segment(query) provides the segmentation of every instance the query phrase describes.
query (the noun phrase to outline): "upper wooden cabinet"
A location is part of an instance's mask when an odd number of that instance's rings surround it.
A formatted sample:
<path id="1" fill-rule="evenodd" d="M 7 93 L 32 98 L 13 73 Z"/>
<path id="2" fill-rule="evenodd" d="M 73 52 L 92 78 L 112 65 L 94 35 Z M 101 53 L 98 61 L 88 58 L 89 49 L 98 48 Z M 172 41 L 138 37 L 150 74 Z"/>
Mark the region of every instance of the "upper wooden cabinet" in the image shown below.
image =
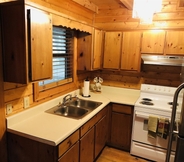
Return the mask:
<path id="1" fill-rule="evenodd" d="M 85 33 L 83 32 L 79 32 L 78 36 L 77 47 L 77 69 L 80 70 L 92 70 L 99 69 L 101 68 L 102 52 L 102 45 L 103 31 L 96 29 L 94 29 L 92 34 Z"/>
<path id="2" fill-rule="evenodd" d="M 165 36 L 165 31 L 161 30 L 153 30 L 151 31 L 147 31 L 143 32 L 142 40 L 141 53 L 152 54 L 163 54 L 164 52 Z"/>
<path id="3" fill-rule="evenodd" d="M 177 55 L 184 55 L 184 31 L 167 31 L 166 36 L 166 41 L 165 54 L 168 55 L 166 54 Z"/>
<path id="4" fill-rule="evenodd" d="M 95 29 L 94 31 L 94 35 L 93 40 L 94 38 L 93 45 L 93 56 L 92 58 L 93 64 L 92 63 L 93 69 L 99 69 L 101 68 L 102 60 L 102 52 L 103 36 L 103 32 L 104 31 Z"/>
<path id="5" fill-rule="evenodd" d="M 122 40 L 122 32 L 106 32 L 105 34 L 104 51 L 103 68 L 114 69 L 119 69 L 120 65 L 121 48 Z"/>
<path id="6" fill-rule="evenodd" d="M 140 54 L 141 36 L 142 35 L 141 32 L 123 32 L 122 52 L 121 63 L 121 69 L 126 70 L 140 71 L 141 58 Z"/>
<path id="7" fill-rule="evenodd" d="M 8 82 L 12 82 L 26 84 L 30 81 L 35 81 L 52 78 L 52 25 L 51 16 L 49 13 L 27 6 L 25 6 L 23 2 L 8 2 L 1 5 L 2 28 L 3 44 L 4 77 L 4 81 Z"/>

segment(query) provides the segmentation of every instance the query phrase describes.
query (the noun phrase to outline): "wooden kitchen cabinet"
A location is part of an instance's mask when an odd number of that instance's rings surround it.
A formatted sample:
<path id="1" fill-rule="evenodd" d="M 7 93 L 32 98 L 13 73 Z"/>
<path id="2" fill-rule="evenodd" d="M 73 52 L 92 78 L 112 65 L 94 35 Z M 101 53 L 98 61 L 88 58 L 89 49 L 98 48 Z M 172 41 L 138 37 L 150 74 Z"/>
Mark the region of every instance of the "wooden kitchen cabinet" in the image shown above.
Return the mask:
<path id="1" fill-rule="evenodd" d="M 86 159 L 88 159 L 88 162 L 93 162 L 95 159 L 97 157 L 104 147 L 107 141 L 108 133 L 108 116 L 109 106 L 107 106 L 96 115 L 86 123 L 80 128 L 81 135 L 80 144 L 80 162 L 86 162 Z"/>
<path id="2" fill-rule="evenodd" d="M 85 32 L 80 32 L 78 33 L 77 48 L 77 69 L 80 70 L 92 70 L 99 69 L 101 68 L 102 52 L 102 48 L 103 32 L 102 30 L 94 29 L 92 34 L 84 33 Z"/>
<path id="3" fill-rule="evenodd" d="M 104 147 L 107 141 L 108 137 L 108 115 L 106 114 L 95 126 L 95 160 L 100 153 Z"/>
<path id="4" fill-rule="evenodd" d="M 97 157 L 104 147 L 106 143 L 107 139 L 107 116 L 105 115 L 97 124 L 93 125 L 91 129 L 80 139 L 80 162 L 86 162 L 86 158 L 88 162 L 93 162 Z"/>
<path id="5" fill-rule="evenodd" d="M 167 31 L 166 35 L 166 39 L 165 54 L 168 55 L 184 55 L 184 31 Z"/>
<path id="6" fill-rule="evenodd" d="M 103 68 L 110 69 L 119 69 L 120 65 L 121 50 L 122 38 L 122 32 L 105 32 L 104 47 L 104 53 L 103 64 Z"/>
<path id="7" fill-rule="evenodd" d="M 111 124 L 111 126 L 110 145 L 114 147 L 128 151 L 130 151 L 131 134 L 132 130 L 133 109 L 133 107 L 128 105 L 114 104 L 112 104 Z"/>
<path id="8" fill-rule="evenodd" d="M 108 132 L 108 120 L 109 106 L 107 106 L 104 108 L 93 117 L 77 130 L 58 145 L 54 146 L 31 139 L 18 135 L 12 133 L 8 133 L 7 139 L 8 143 L 9 162 L 16 162 L 14 161 L 21 162 L 59 162 L 86 162 L 86 158 L 88 162 L 93 162 L 102 150 L 106 143 Z"/>
<path id="9" fill-rule="evenodd" d="M 67 138 L 57 146 L 53 146 L 30 139 L 17 135 L 10 133 L 8 133 L 8 146 L 9 158 L 9 162 L 16 162 L 14 161 L 21 162 L 55 162 L 57 161 L 62 162 L 66 162 L 65 160 L 68 159 L 67 162 L 74 162 L 78 162 L 79 158 L 79 130 L 75 132 Z"/>
<path id="10" fill-rule="evenodd" d="M 140 32 L 123 32 L 122 50 L 121 63 L 121 69 L 123 70 L 127 70 L 140 71 L 141 61 L 141 56 L 140 52 L 141 44 L 141 37 L 142 33 Z"/>
<path id="11" fill-rule="evenodd" d="M 141 53 L 150 54 L 164 54 L 165 38 L 165 31 L 161 30 L 153 30 L 149 31 L 144 31 L 143 33 L 142 40 Z"/>
<path id="12" fill-rule="evenodd" d="M 4 81 L 9 82 L 19 83 L 26 84 L 30 81 L 35 81 L 52 78 L 52 21 L 50 13 L 43 11 L 37 9 L 32 7 L 27 6 L 21 1 L 8 2 L 1 4 L 2 31 L 3 43 Z"/>
<path id="13" fill-rule="evenodd" d="M 59 162 L 79 162 L 79 142 L 78 142 L 72 146 L 58 161 Z"/>
<path id="14" fill-rule="evenodd" d="M 93 162 L 94 160 L 94 139 L 95 141 L 94 136 L 94 127 L 92 127 L 80 140 L 80 162 L 86 162 L 86 159 L 89 162 Z"/>

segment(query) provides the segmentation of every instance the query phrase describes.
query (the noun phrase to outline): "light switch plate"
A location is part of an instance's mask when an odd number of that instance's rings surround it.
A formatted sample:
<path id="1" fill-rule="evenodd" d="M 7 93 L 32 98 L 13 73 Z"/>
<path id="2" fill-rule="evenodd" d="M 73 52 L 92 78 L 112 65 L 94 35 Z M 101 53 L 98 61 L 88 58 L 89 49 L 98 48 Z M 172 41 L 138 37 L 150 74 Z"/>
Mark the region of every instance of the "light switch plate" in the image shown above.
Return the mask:
<path id="1" fill-rule="evenodd" d="M 24 108 L 28 108 L 30 106 L 29 97 L 29 96 L 25 97 L 24 96 L 23 105 L 24 103 Z"/>
<path id="2" fill-rule="evenodd" d="M 12 113 L 12 104 L 7 104 L 6 107 L 6 113 L 7 115 L 11 113 Z"/>

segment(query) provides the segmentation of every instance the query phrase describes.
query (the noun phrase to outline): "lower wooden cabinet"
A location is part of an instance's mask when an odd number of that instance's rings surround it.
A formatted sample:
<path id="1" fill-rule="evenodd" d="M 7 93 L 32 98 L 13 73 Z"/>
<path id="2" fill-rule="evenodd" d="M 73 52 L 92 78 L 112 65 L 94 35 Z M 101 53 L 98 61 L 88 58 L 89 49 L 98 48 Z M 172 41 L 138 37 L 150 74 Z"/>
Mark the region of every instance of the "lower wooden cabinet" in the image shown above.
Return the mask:
<path id="1" fill-rule="evenodd" d="M 57 146 L 53 146 L 43 143 L 26 138 L 21 136 L 10 133 L 8 133 L 8 154 L 9 152 L 8 159 L 9 162 L 43 162 L 93 162 L 102 150 L 106 143 L 107 136 L 108 120 L 108 106 L 103 109 L 72 134 Z"/>
<path id="2" fill-rule="evenodd" d="M 108 132 L 108 105 L 90 120 L 82 126 L 80 130 L 83 137 L 80 140 L 80 162 L 93 162 L 98 156 L 103 149 L 106 144 L 107 140 Z"/>
<path id="3" fill-rule="evenodd" d="M 95 160 L 100 153 L 106 144 L 108 137 L 108 118 L 107 113 L 95 126 Z"/>
<path id="4" fill-rule="evenodd" d="M 22 162 L 41 162 L 39 161 L 50 162 L 92 162 L 96 160 L 101 152 L 108 141 L 108 145 L 128 151 L 130 150 L 130 146 L 132 126 L 133 110 L 133 106 L 117 104 L 110 104 L 103 109 L 83 125 L 71 135 L 62 142 L 57 146 L 52 146 L 20 136 L 8 132 L 8 144 L 9 162 L 15 162 L 13 161 Z M 110 113 L 110 106 L 112 111 Z M 111 116 L 111 118 L 108 117 Z"/>
<path id="5" fill-rule="evenodd" d="M 80 140 L 80 162 L 84 162 L 88 161 L 89 162 L 93 162 L 94 158 L 94 127 L 92 127 Z"/>
<path id="6" fill-rule="evenodd" d="M 61 162 L 79 162 L 79 142 L 78 142 L 72 146 L 58 161 Z"/>
<path id="7" fill-rule="evenodd" d="M 110 145 L 118 148 L 121 149 L 128 151 L 130 150 L 131 135 L 132 129 L 133 110 L 133 108 L 132 106 L 117 104 L 112 104 L 111 124 L 110 142 Z"/>

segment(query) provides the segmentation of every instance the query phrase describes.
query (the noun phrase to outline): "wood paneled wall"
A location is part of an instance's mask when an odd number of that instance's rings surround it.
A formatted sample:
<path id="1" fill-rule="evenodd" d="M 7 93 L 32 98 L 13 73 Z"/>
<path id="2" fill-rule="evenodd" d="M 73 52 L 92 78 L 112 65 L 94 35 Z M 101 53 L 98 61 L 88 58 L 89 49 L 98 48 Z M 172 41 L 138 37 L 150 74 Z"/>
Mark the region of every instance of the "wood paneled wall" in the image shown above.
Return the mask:
<path id="1" fill-rule="evenodd" d="M 92 84 L 93 82 L 93 78 L 97 77 L 98 76 L 102 78 L 103 78 L 104 82 L 101 84 L 103 85 L 119 87 L 126 88 L 136 89 L 140 89 L 141 83 L 158 85 L 167 86 L 171 86 L 176 87 L 181 83 L 180 79 L 181 67 L 175 66 L 168 66 L 148 65 L 142 65 L 140 73 L 134 72 L 119 71 L 101 70 L 92 72 L 90 76 L 91 82 Z"/>

